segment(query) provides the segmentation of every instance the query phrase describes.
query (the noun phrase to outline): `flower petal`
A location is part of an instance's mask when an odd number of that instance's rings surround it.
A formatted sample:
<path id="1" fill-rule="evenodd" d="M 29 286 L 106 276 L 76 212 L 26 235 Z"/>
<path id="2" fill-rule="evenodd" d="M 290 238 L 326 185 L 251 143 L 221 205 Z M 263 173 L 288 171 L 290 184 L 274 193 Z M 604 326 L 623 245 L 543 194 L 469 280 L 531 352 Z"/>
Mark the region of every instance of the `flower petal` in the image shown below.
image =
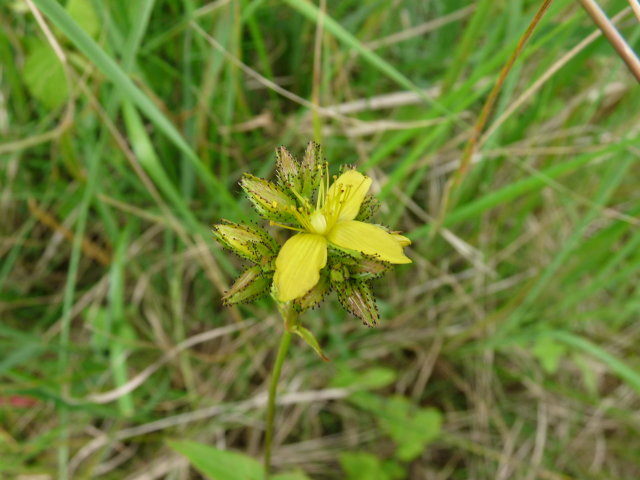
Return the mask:
<path id="1" fill-rule="evenodd" d="M 410 239 L 398 233 L 395 232 L 391 234 L 398 242 L 403 247 L 410 245 L 412 243 Z"/>
<path id="2" fill-rule="evenodd" d="M 346 221 L 355 219 L 358 214 L 361 205 L 370 187 L 372 182 L 371 178 L 363 175 L 355 170 L 351 169 L 346 171 L 341 175 L 335 181 L 329 188 L 327 198 L 329 204 L 340 205 L 340 213 L 337 221 Z"/>
<path id="3" fill-rule="evenodd" d="M 378 226 L 358 221 L 346 221 L 337 223 L 328 236 L 329 241 L 339 247 L 347 249 L 354 250 L 377 257 L 377 259 L 398 264 L 407 263 L 411 263 L 410 259 L 404 255 L 402 248 L 402 243 L 396 239 L 393 235 L 387 232 Z"/>
<path id="4" fill-rule="evenodd" d="M 282 302 L 286 302 L 302 296 L 315 286 L 319 279 L 319 272 L 327 263 L 327 241 L 323 236 L 314 234 L 300 233 L 290 238 L 282 247 L 276 260 L 276 268 L 274 279 L 277 299 Z"/>

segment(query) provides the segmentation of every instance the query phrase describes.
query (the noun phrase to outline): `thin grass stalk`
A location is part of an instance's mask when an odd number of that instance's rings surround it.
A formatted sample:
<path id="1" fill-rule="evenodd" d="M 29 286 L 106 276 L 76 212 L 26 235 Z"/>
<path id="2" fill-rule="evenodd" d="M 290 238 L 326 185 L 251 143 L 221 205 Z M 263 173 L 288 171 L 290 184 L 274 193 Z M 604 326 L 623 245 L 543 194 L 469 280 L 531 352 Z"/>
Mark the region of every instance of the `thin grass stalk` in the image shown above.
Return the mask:
<path id="1" fill-rule="evenodd" d="M 312 97 L 312 103 L 318 108 L 320 104 L 321 72 L 322 48 L 323 31 L 326 6 L 326 0 L 320 0 L 320 14 L 317 21 L 314 45 L 313 74 Z M 322 144 L 322 122 L 317 108 L 312 110 L 312 116 L 314 139 L 317 143 Z"/>
<path id="2" fill-rule="evenodd" d="M 472 134 L 465 147 L 460 165 L 453 176 L 453 188 L 459 186 L 464 177 L 468 172 L 472 157 L 476 150 L 478 140 L 484 127 L 488 120 L 496 101 L 505 81 L 515 62 L 520 55 L 524 47 L 530 38 L 533 32 L 552 3 L 552 0 L 545 0 L 530 23 L 527 29 L 520 39 L 512 55 L 502 69 L 498 78 L 486 101 L 478 118 L 472 130 Z"/>
<path id="3" fill-rule="evenodd" d="M 638 82 L 640 83 L 640 60 L 632 49 L 618 31 L 615 26 L 603 11 L 595 0 L 579 0 L 583 7 L 603 33 L 625 63 Z M 637 15 L 640 8 L 635 0 L 630 0 L 631 5 Z"/>
<path id="4" fill-rule="evenodd" d="M 638 20 L 639 22 L 640 20 L 640 0 L 628 0 L 629 3 L 634 13 Z"/>
<path id="5" fill-rule="evenodd" d="M 533 32 L 550 6 L 553 0 L 545 0 L 536 13 L 525 32 L 520 39 L 513 53 L 507 62 L 503 67 L 495 84 L 490 93 L 472 130 L 471 135 L 465 147 L 460 164 L 445 188 L 439 214 L 431 231 L 432 235 L 439 231 L 449 206 L 451 192 L 459 186 L 468 172 L 474 154 L 477 148 L 478 141 L 485 126 L 508 74 L 530 38 Z"/>

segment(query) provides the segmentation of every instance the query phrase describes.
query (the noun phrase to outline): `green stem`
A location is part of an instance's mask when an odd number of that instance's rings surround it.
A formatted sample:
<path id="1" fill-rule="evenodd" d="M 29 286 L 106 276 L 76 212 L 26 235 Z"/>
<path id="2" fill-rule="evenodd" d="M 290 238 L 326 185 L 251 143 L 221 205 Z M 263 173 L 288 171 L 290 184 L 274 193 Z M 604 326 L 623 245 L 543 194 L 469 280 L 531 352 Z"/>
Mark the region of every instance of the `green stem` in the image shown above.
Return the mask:
<path id="1" fill-rule="evenodd" d="M 269 393 L 267 409 L 266 430 L 265 438 L 264 459 L 265 480 L 268 480 L 270 469 L 272 440 L 273 436 L 273 427 L 275 412 L 275 403 L 278 383 L 283 363 L 291 341 L 291 332 L 285 329 L 282 336 L 278 350 L 276 360 L 273 369 L 269 387 Z M 292 316 L 295 315 L 292 308 L 285 317 L 285 322 L 290 321 Z"/>

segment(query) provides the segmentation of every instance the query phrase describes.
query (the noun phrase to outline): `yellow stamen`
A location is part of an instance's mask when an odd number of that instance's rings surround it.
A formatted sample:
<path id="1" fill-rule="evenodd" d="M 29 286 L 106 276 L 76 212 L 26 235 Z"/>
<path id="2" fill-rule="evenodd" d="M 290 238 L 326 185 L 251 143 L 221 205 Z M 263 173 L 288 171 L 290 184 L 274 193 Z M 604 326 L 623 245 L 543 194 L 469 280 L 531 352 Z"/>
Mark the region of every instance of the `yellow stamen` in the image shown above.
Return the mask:
<path id="1" fill-rule="evenodd" d="M 310 206 L 308 200 L 300 195 L 296 190 L 292 189 L 290 190 L 303 205 L 305 209 L 310 210 Z"/>
<path id="2" fill-rule="evenodd" d="M 271 221 L 268 223 L 272 226 L 279 226 L 279 227 L 295 231 L 300 232 L 305 232 L 307 231 L 296 227 L 294 227 L 288 226 L 283 224 L 272 221 Z"/>

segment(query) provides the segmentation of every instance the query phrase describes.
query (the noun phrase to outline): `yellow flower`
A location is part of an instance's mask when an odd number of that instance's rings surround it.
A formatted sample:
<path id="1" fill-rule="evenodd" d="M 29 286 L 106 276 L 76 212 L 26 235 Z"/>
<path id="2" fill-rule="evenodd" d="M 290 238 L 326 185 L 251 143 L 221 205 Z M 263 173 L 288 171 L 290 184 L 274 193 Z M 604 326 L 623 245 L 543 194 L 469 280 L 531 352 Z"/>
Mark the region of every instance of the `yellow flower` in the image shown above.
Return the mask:
<path id="1" fill-rule="evenodd" d="M 328 175 L 323 175 L 315 207 L 311 206 L 308 201 L 300 196 L 298 198 L 304 206 L 300 207 L 284 207 L 295 217 L 301 228 L 296 230 L 300 232 L 289 239 L 282 247 L 276 260 L 276 268 L 274 278 L 275 293 L 279 301 L 286 302 L 302 296 L 316 285 L 320 276 L 320 270 L 326 266 L 328 244 L 373 256 L 380 260 L 396 264 L 411 263 L 410 259 L 403 254 L 403 247 L 411 243 L 406 237 L 390 233 L 375 225 L 354 220 L 371 185 L 371 179 L 354 170 L 346 170 L 330 187 Z"/>

